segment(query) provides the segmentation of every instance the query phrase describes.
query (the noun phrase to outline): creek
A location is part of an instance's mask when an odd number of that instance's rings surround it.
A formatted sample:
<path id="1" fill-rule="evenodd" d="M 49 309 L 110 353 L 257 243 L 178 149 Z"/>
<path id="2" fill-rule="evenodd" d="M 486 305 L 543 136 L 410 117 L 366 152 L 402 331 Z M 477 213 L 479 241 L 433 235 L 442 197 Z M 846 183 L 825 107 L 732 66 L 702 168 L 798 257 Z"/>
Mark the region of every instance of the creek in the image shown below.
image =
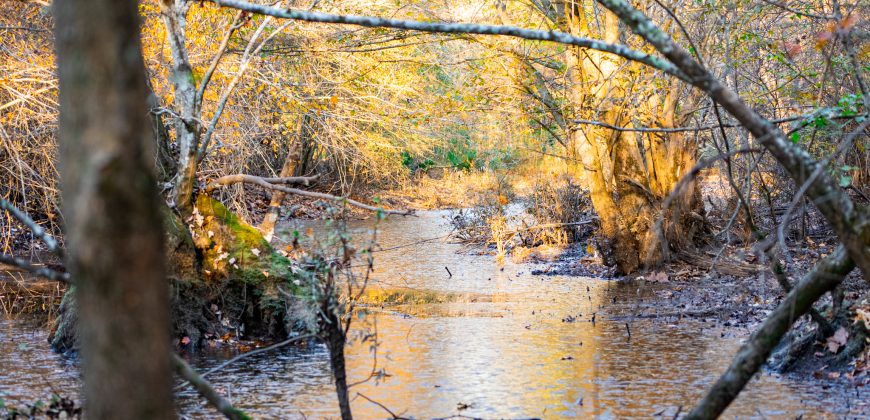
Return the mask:
<path id="1" fill-rule="evenodd" d="M 497 262 L 491 255 L 478 255 L 439 238 L 419 244 L 420 239 L 444 237 L 450 230 L 446 211 L 421 212 L 418 217 L 391 217 L 377 225 L 378 242 L 384 250 L 375 253 L 375 269 L 368 291 L 370 296 L 401 294 L 414 303 L 366 307 L 366 317 L 354 325 L 377 329 L 376 368 L 386 374 L 351 388 L 355 416 L 361 419 L 391 417 L 383 408 L 356 394 L 362 394 L 402 416 L 418 418 L 446 417 L 458 414 L 481 418 L 574 417 L 626 418 L 660 416 L 670 418 L 692 406 L 730 362 L 742 338 L 702 320 L 668 321 L 633 317 L 639 302 L 655 301 L 655 285 L 640 286 L 635 282 L 530 274 L 535 265 Z M 301 347 L 289 347 L 245 358 L 208 376 L 216 388 L 256 418 L 321 418 L 338 416 L 326 349 L 320 344 Z M 23 319 L 0 319 L 0 398 L 21 403 L 47 398 L 53 392 L 76 396 L 79 380 L 74 360 L 50 352 L 43 327 Z M 832 389 L 765 372 L 754 379 L 726 413 L 725 418 L 755 418 L 838 417 L 848 412 L 848 401 Z M 375 359 L 370 344 L 357 340 L 346 350 L 350 383 L 370 377 Z M 181 414 L 189 418 L 217 418 L 217 414 L 190 389 L 181 390 L 178 403 Z M 281 224 L 278 234 L 283 240 L 310 229 L 314 238 L 325 235 L 323 223 L 307 221 Z M 186 357 L 201 371 L 213 367 L 236 354 L 203 351 Z M 353 238 L 367 238 L 374 222 L 354 221 L 348 225 Z"/>

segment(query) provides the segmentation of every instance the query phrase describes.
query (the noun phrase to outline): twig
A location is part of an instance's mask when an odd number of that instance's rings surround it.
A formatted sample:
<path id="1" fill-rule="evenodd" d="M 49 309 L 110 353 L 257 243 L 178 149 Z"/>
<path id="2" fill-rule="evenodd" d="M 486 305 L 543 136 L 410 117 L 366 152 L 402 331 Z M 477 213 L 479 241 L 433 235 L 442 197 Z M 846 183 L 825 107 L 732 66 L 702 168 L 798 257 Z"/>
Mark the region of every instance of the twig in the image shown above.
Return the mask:
<path id="1" fill-rule="evenodd" d="M 63 273 L 44 267 L 39 267 L 32 264 L 26 260 L 9 255 L 0 253 L 0 263 L 11 265 L 29 272 L 37 276 L 43 277 L 51 280 L 69 283 L 70 281 L 70 277 L 69 273 Z"/>
<path id="2" fill-rule="evenodd" d="M 384 405 L 358 392 L 357 391 L 357 395 L 378 406 L 384 410 L 391 415 L 394 420 L 407 420 L 409 419 L 396 414 Z"/>

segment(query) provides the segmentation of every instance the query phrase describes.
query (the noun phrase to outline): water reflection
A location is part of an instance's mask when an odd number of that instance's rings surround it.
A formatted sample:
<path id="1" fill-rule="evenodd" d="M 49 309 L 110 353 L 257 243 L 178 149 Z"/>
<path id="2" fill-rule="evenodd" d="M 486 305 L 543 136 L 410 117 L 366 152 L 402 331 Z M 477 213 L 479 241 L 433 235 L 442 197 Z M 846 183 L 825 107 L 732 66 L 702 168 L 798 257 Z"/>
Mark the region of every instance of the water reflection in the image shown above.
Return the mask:
<path id="1" fill-rule="evenodd" d="M 377 253 L 374 288 L 432 291 L 451 296 L 446 302 L 372 308 L 364 323 L 377 326 L 380 344 L 377 349 L 377 369 L 384 368 L 389 377 L 352 387 L 352 396 L 360 393 L 407 417 L 426 418 L 459 414 L 489 418 L 543 417 L 616 418 L 663 416 L 671 419 L 682 407 L 690 407 L 725 368 L 739 343 L 698 321 L 671 324 L 636 318 L 627 331 L 623 317 L 632 315 L 637 299 L 651 299 L 653 291 L 648 286 L 592 279 L 532 276 L 527 266 L 498 266 L 491 257 L 455 253 L 460 247 L 433 240 L 422 245 L 397 248 Z M 312 342 L 308 348 L 294 348 L 253 356 L 210 376 L 218 389 L 257 418 L 333 418 L 338 416 L 325 347 Z M 26 333 L 19 324 L 0 322 L 0 392 L 29 400 L 52 391 L 32 378 L 43 375 L 58 386 L 74 389 L 78 377 L 66 361 L 48 351 L 43 332 Z M 840 397 L 765 373 L 755 380 L 726 413 L 726 417 L 754 418 L 837 417 L 846 404 L 829 402 Z M 428 212 L 417 218 L 391 218 L 380 225 L 379 235 L 385 248 L 442 236 L 448 231 L 441 212 Z M 373 356 L 368 343 L 356 343 L 347 350 L 350 381 L 362 380 L 372 373 Z M 177 404 L 187 418 L 218 418 L 191 389 L 183 390 Z M 384 410 L 360 397 L 352 401 L 357 418 L 390 418 Z M 202 370 L 216 365 L 229 356 L 201 353 L 189 357 Z M 15 346 L 21 342 L 39 345 L 32 363 L 24 363 Z M 324 232 L 315 224 L 284 225 L 283 233 L 315 227 L 315 236 Z M 352 229 L 359 237 L 370 228 L 370 222 L 356 222 Z"/>

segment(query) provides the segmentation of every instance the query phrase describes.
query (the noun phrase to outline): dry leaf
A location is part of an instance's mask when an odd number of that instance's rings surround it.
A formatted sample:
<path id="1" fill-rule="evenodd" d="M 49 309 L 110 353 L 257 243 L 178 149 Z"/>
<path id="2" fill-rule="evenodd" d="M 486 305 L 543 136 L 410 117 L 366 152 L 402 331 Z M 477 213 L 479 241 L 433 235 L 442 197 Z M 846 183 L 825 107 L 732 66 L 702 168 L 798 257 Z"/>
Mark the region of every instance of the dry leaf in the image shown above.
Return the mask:
<path id="1" fill-rule="evenodd" d="M 837 353 L 841 347 L 845 345 L 848 339 L 849 335 L 848 331 L 844 327 L 840 327 L 833 335 L 827 339 L 826 345 L 829 351 L 833 353 Z"/>
<path id="2" fill-rule="evenodd" d="M 662 272 L 657 272 L 650 275 L 648 279 L 649 281 L 656 282 L 668 282 L 669 278 L 666 272 L 660 271 Z"/>
<path id="3" fill-rule="evenodd" d="M 259 256 L 261 252 L 260 250 L 256 248 L 252 248 L 251 251 L 252 254 L 256 256 Z"/>
<path id="4" fill-rule="evenodd" d="M 870 307 L 866 308 L 860 308 L 856 309 L 856 321 L 862 321 L 864 324 L 866 329 L 870 329 Z"/>
<path id="5" fill-rule="evenodd" d="M 789 57 L 794 58 L 802 51 L 802 47 L 800 44 L 786 41 L 782 43 L 785 50 Z"/>

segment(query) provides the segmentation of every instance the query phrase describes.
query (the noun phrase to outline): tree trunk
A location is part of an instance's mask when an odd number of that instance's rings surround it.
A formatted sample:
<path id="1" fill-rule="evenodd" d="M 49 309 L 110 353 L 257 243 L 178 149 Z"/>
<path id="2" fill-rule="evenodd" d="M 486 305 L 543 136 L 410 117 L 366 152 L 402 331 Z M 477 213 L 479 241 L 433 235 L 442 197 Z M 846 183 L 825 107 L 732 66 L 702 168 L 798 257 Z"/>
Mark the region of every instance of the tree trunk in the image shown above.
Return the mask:
<path id="1" fill-rule="evenodd" d="M 57 56 L 59 65 L 61 166 L 64 219 L 66 223 L 67 266 L 75 282 L 87 414 L 89 418 L 162 419 L 174 417 L 171 387 L 168 288 L 164 272 L 163 233 L 155 226 L 162 226 L 153 170 L 152 131 L 148 116 L 146 79 L 141 51 L 137 2 L 112 0 L 59 0 L 55 2 Z"/>
<path id="2" fill-rule="evenodd" d="M 194 190 L 198 165 L 197 156 L 202 125 L 199 116 L 199 102 L 197 98 L 197 88 L 185 45 L 186 14 L 192 3 L 184 0 L 161 0 L 160 4 L 172 56 L 172 70 L 171 79 L 174 90 L 174 109 L 179 114 L 175 119 L 175 130 L 179 153 L 178 169 L 174 184 L 174 199 L 176 207 L 183 218 L 189 217 L 193 211 Z"/>
<path id="3" fill-rule="evenodd" d="M 333 312 L 329 312 L 329 322 L 325 323 L 325 336 L 330 354 L 330 362 L 332 369 L 335 382 L 335 387 L 340 409 L 342 420 L 353 420 L 349 397 L 349 390 L 347 382 L 346 365 L 344 351 L 346 340 L 341 321 Z"/>
<path id="4" fill-rule="evenodd" d="M 592 203 L 601 223 L 596 242 L 605 264 L 617 267 L 618 273 L 629 274 L 639 269 L 656 267 L 668 256 L 661 246 L 665 240 L 670 248 L 682 248 L 690 245 L 704 220 L 693 216 L 703 212 L 697 185 L 693 183 L 677 193 L 669 210 L 661 206 L 681 178 L 694 164 L 696 145 L 679 134 L 638 133 L 593 126 L 572 126 L 571 141 L 583 165 Z M 618 73 L 619 65 L 612 56 L 596 51 L 580 51 L 576 47 L 566 50 L 566 61 L 569 67 L 570 94 L 575 116 L 598 121 L 611 126 L 622 127 L 633 116 L 625 114 L 631 110 L 641 111 L 625 102 L 631 86 L 640 76 L 630 80 Z M 662 101 L 657 94 L 648 102 L 650 125 L 673 128 L 679 84 L 668 87 L 669 94 Z M 598 26 L 588 22 L 582 6 L 566 6 L 561 25 L 578 34 L 592 30 Z M 604 12 L 603 39 L 609 43 L 617 43 L 619 39 L 619 21 L 612 12 Z M 657 219 L 663 217 L 663 238 L 657 228 Z"/>
<path id="5" fill-rule="evenodd" d="M 304 113 L 301 118 L 297 134 L 291 143 L 281 171 L 279 176 L 283 178 L 295 176 L 301 159 L 303 145 L 307 143 L 312 134 L 311 119 L 310 113 Z M 271 241 L 276 223 L 280 212 L 280 208 L 287 193 L 278 190 L 274 190 L 271 199 L 270 206 L 259 228 L 267 241 Z"/>

